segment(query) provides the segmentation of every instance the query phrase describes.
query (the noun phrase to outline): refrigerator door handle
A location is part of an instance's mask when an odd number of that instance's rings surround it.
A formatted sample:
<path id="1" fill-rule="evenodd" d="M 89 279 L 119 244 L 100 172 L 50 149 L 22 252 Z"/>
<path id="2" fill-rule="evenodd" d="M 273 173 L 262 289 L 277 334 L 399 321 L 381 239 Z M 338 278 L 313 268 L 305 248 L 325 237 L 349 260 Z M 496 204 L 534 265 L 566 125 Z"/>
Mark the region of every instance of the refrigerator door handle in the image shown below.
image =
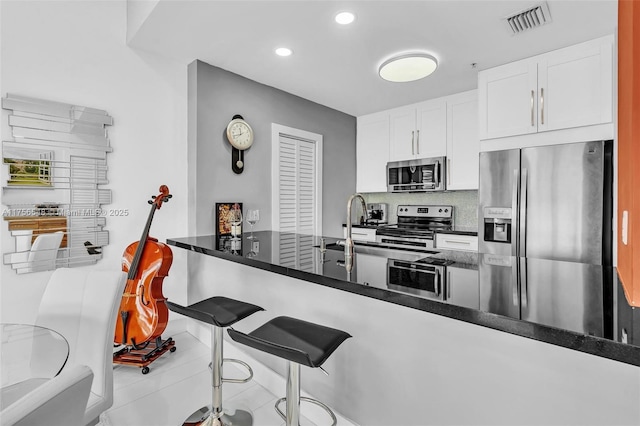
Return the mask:
<path id="1" fill-rule="evenodd" d="M 519 278 L 522 297 L 521 295 L 521 319 L 522 317 L 522 310 L 528 308 L 528 292 L 527 269 L 527 259 L 523 258 L 519 258 Z"/>
<path id="2" fill-rule="evenodd" d="M 527 223 L 527 199 L 528 177 L 528 171 L 526 168 L 522 168 L 522 173 L 520 185 L 519 224 L 518 232 L 519 248 L 519 256 L 526 257 L 526 249 L 527 231 L 526 227 Z"/>
<path id="3" fill-rule="evenodd" d="M 518 190 L 520 173 L 519 169 L 514 169 L 513 174 L 512 197 L 511 207 L 512 216 L 511 220 L 512 224 L 512 235 L 511 252 L 512 256 L 516 256 L 519 245 L 518 218 Z"/>
<path id="4" fill-rule="evenodd" d="M 519 271 L 519 265 L 518 258 L 514 258 L 511 270 L 512 295 L 512 302 L 515 307 L 519 308 L 519 296 L 518 291 L 520 274 Z"/>

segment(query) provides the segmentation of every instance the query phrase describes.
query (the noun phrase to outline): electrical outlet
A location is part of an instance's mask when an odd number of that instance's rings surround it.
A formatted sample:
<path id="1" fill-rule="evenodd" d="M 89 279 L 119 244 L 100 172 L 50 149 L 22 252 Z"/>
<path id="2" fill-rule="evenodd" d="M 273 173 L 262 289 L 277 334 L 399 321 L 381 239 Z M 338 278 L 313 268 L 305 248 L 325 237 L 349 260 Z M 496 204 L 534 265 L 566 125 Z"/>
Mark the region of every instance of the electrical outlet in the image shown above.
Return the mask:
<path id="1" fill-rule="evenodd" d="M 624 210 L 622 214 L 621 236 L 623 244 L 626 245 L 628 244 L 628 211 Z"/>

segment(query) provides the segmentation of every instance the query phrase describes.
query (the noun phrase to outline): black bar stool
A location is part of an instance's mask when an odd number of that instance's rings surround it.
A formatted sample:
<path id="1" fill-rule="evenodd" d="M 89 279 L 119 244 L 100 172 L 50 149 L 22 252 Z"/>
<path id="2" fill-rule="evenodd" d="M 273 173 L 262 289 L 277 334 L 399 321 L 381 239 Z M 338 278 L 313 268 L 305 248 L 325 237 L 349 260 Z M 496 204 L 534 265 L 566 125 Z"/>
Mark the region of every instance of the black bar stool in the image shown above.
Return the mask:
<path id="1" fill-rule="evenodd" d="M 167 301 L 168 308 L 175 312 L 212 325 L 211 341 L 212 360 L 211 364 L 212 376 L 212 404 L 201 408 L 188 417 L 183 424 L 184 426 L 199 425 L 207 421 L 212 425 L 222 425 L 245 426 L 252 425 L 253 421 L 251 413 L 243 410 L 235 410 L 235 414 L 231 415 L 223 412 L 222 403 L 222 382 L 241 383 L 248 382 L 253 376 L 253 372 L 250 366 L 243 361 L 232 359 L 223 359 L 223 328 L 232 325 L 237 322 L 256 312 L 264 310 L 262 307 L 228 298 L 216 296 L 185 307 Z M 222 369 L 223 361 L 237 363 L 245 367 L 250 375 L 244 379 L 228 379 L 222 378 Z"/>
<path id="2" fill-rule="evenodd" d="M 286 398 L 279 399 L 275 405 L 276 410 L 285 421 L 287 426 L 299 426 L 300 412 L 300 401 L 311 402 L 325 409 L 331 417 L 334 426 L 338 423 L 336 417 L 329 407 L 317 400 L 300 396 L 300 364 L 314 368 L 318 367 L 324 371 L 321 366 L 324 362 L 337 348 L 344 341 L 351 336 L 346 332 L 293 318 L 284 316 L 280 316 L 273 319 L 248 334 L 237 331 L 231 328 L 227 330 L 233 340 L 251 347 L 285 359 L 289 361 L 287 383 Z M 286 414 L 280 410 L 279 405 L 286 400 Z"/>

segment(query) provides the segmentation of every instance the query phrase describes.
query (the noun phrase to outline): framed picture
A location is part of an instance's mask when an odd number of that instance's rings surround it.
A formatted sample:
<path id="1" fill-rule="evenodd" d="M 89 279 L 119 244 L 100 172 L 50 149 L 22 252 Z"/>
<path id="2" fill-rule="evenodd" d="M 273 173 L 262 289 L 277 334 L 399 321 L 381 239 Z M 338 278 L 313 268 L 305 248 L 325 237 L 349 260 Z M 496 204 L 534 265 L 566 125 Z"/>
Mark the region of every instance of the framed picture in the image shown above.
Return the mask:
<path id="1" fill-rule="evenodd" d="M 5 149 L 3 152 L 3 163 L 9 165 L 9 178 L 7 182 L 7 186 L 40 187 L 52 187 L 53 152 L 27 149 Z"/>
<path id="2" fill-rule="evenodd" d="M 217 237 L 231 235 L 231 222 L 230 217 L 233 207 L 237 204 L 240 211 L 242 214 L 242 203 L 230 202 L 224 203 L 215 203 L 215 225 L 216 233 Z"/>

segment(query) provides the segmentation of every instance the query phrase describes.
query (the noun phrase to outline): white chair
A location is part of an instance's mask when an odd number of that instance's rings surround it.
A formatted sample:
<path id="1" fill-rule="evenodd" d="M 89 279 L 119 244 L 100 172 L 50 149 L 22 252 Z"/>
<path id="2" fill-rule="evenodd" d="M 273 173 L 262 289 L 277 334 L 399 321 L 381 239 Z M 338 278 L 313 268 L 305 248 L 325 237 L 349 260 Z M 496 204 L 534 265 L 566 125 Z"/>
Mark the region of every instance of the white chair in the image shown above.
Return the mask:
<path id="1" fill-rule="evenodd" d="M 60 374 L 37 387 L 4 409 L 0 414 L 0 425 L 5 426 L 83 426 L 84 416 L 93 378 L 93 373 L 90 368 L 84 365 L 67 365 Z"/>
<path id="2" fill-rule="evenodd" d="M 28 262 L 28 272 L 44 271 L 47 270 L 55 269 L 57 256 L 64 234 L 63 230 L 52 233 L 47 233 L 38 235 L 32 245 L 29 253 Z"/>
<path id="3" fill-rule="evenodd" d="M 69 343 L 69 356 L 68 363 L 88 365 L 93 372 L 94 378 L 84 417 L 84 425 L 94 422 L 104 410 L 108 409 L 113 403 L 113 341 L 117 314 L 126 282 L 126 273 L 114 270 L 97 270 L 93 267 L 72 268 L 64 268 L 56 269 L 51 276 L 45 290 L 38 312 L 36 324 L 52 329 L 63 335 Z"/>
<path id="4" fill-rule="evenodd" d="M 11 231 L 11 235 L 15 238 L 16 246 L 16 252 L 19 253 L 25 252 L 25 253 L 30 251 L 32 246 L 32 238 L 33 230 L 30 229 L 26 230 L 17 230 Z"/>

